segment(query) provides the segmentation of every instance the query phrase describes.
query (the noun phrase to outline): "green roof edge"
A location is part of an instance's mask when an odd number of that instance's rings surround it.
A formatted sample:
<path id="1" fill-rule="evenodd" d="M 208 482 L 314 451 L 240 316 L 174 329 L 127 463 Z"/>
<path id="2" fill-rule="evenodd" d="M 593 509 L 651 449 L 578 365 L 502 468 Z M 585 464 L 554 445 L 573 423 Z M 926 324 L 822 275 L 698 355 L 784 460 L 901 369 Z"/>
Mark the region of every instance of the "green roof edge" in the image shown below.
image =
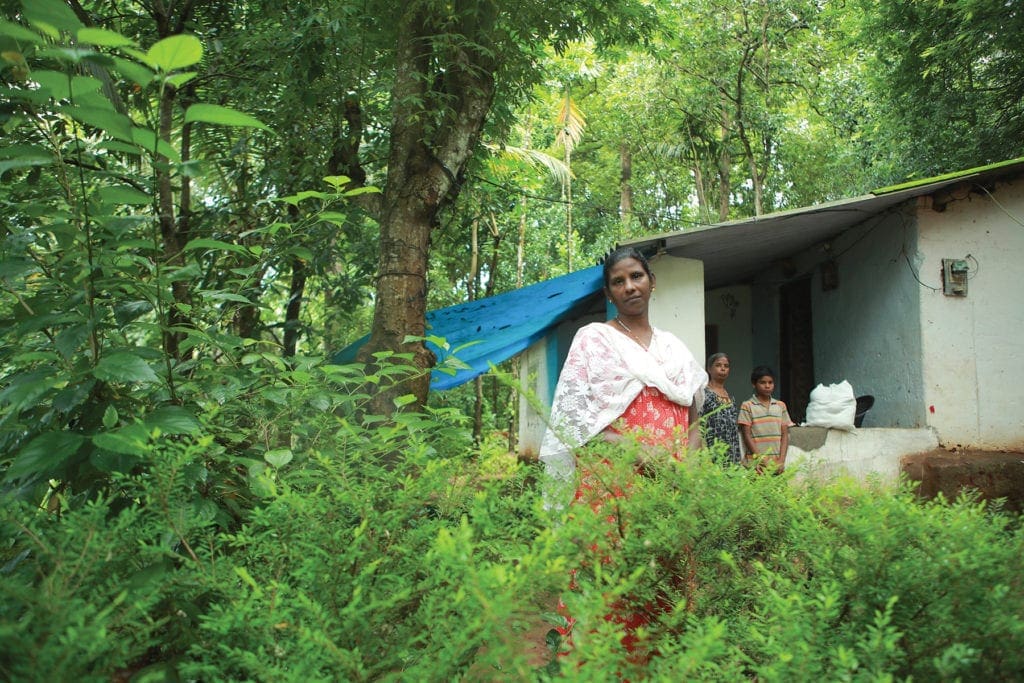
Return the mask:
<path id="1" fill-rule="evenodd" d="M 1024 162 L 1024 157 L 1018 157 L 1018 158 L 936 176 L 881 188 L 871 191 L 873 195 L 881 195 L 929 184 L 968 176 L 974 174 L 991 170 Z"/>

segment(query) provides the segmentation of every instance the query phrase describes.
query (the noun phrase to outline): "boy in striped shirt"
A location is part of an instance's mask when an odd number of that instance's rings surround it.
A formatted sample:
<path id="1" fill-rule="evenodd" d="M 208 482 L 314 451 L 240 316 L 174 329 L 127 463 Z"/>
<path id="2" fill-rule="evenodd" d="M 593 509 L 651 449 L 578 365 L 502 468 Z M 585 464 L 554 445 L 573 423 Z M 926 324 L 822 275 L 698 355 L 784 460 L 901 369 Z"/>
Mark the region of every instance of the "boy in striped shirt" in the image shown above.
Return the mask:
<path id="1" fill-rule="evenodd" d="M 791 420 L 785 403 L 772 397 L 775 386 L 775 377 L 773 372 L 768 366 L 758 366 L 752 371 L 751 380 L 755 394 L 741 405 L 737 421 L 746 451 L 745 464 L 754 464 L 760 473 L 769 462 L 774 465 L 775 473 L 781 473 L 784 469 L 789 440 L 788 428 L 795 425 Z"/>

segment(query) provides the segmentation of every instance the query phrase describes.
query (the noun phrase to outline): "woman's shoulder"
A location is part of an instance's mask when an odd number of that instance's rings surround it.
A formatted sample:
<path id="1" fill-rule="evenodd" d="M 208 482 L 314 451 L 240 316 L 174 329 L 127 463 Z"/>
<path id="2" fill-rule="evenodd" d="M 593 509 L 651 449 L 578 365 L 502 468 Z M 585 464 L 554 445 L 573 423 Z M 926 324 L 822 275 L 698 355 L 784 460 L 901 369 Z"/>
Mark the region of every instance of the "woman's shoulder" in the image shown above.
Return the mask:
<path id="1" fill-rule="evenodd" d="M 616 333 L 605 322 L 592 322 L 584 325 L 575 332 L 572 341 L 572 346 L 581 350 L 590 348 L 596 352 L 609 346 L 612 342 L 611 335 Z"/>
<path id="2" fill-rule="evenodd" d="M 574 338 L 607 338 L 610 332 L 615 332 L 608 323 L 603 321 L 596 321 L 585 324 L 576 331 Z"/>

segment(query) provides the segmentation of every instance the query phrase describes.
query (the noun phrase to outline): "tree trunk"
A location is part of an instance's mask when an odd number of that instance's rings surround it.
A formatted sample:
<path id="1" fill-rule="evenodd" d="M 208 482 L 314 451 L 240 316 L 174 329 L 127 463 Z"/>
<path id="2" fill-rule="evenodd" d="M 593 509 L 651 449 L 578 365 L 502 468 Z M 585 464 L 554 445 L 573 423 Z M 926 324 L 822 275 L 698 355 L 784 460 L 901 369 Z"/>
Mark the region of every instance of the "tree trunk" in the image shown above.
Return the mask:
<path id="1" fill-rule="evenodd" d="M 186 238 L 189 230 L 189 209 L 190 194 L 187 183 L 182 190 L 181 205 L 184 212 L 181 226 L 175 220 L 174 194 L 171 178 L 171 164 L 166 157 L 155 155 L 158 216 L 165 264 L 175 266 L 182 265 L 182 249 L 185 243 L 178 229 L 183 227 Z M 174 331 L 170 328 L 185 326 L 189 318 L 181 311 L 190 303 L 190 291 L 188 281 L 177 279 L 171 284 L 172 300 L 166 314 L 163 334 L 164 350 L 168 358 L 181 359 L 180 345 L 184 338 L 184 333 Z M 167 7 L 161 2 L 151 8 L 151 15 L 157 26 L 157 34 L 161 39 L 181 33 L 191 17 L 194 0 L 186 0 L 176 7 Z M 171 140 L 176 89 L 172 86 L 164 85 L 158 105 L 158 136 L 164 140 Z M 190 132 L 187 124 L 183 130 L 182 159 L 187 159 L 189 154 Z M 172 17 L 170 13 L 171 8 L 178 10 L 178 17 Z"/>
<path id="2" fill-rule="evenodd" d="M 172 186 L 170 161 L 165 157 L 157 155 L 156 174 L 158 211 L 164 263 L 169 266 L 179 266 L 183 263 L 182 256 L 182 246 L 175 217 L 174 194 Z M 164 350 L 168 357 L 177 360 L 181 358 L 180 345 L 184 338 L 184 333 L 172 330 L 187 324 L 188 319 L 177 304 L 188 304 L 190 299 L 189 285 L 185 279 L 177 278 L 171 284 L 172 299 L 167 308 L 165 322 L 166 326 L 163 333 Z M 170 140 L 172 131 L 172 113 L 175 102 L 174 91 L 168 86 L 163 92 L 158 105 L 158 136 L 164 140 Z"/>
<path id="3" fill-rule="evenodd" d="M 566 168 L 571 170 L 567 174 L 564 189 L 564 198 L 566 202 L 566 241 L 567 263 L 567 272 L 571 273 L 573 269 L 573 227 L 572 204 L 571 154 L 570 149 L 566 145 L 565 156 L 565 160 Z"/>
<path id="4" fill-rule="evenodd" d="M 468 298 L 471 302 L 476 299 L 480 284 L 479 251 L 479 219 L 473 219 L 471 227 L 471 257 L 468 281 Z M 482 379 L 479 375 L 474 381 L 474 404 L 472 438 L 474 443 L 478 448 L 482 442 L 482 410 L 483 398 Z"/>
<path id="5" fill-rule="evenodd" d="M 718 165 L 718 180 L 719 192 L 718 221 L 724 221 L 728 219 L 730 202 L 731 182 L 731 170 L 732 160 L 729 148 L 729 140 L 731 133 L 731 124 L 727 109 L 722 108 L 721 141 L 720 150 L 717 161 Z"/>
<path id="6" fill-rule="evenodd" d="M 493 56 L 484 48 L 497 13 L 492 3 L 471 3 L 476 10 L 468 11 L 468 0 L 459 0 L 443 19 L 448 22 L 454 17 L 464 41 L 453 41 L 439 47 L 434 37 L 441 32 L 427 6 L 413 4 L 402 13 L 398 32 L 388 172 L 382 200 L 380 251 L 371 337 L 360 353 L 360 360 L 367 362 L 379 351 L 411 352 L 418 374 L 403 383 L 380 387 L 370 401 L 369 409 L 377 415 L 390 415 L 396 410 L 394 399 L 409 392 L 416 398 L 410 407 L 418 408 L 426 403 L 434 355 L 421 341 L 405 342 L 406 336 L 424 336 L 427 287 L 426 275 L 431 231 L 444 204 L 457 196 L 464 170 L 477 144 L 495 92 Z M 444 112 L 439 122 L 436 111 Z"/>
<path id="7" fill-rule="evenodd" d="M 627 145 L 623 144 L 620 147 L 620 218 L 623 226 L 628 228 L 631 222 L 633 210 L 633 199 L 631 182 L 632 172 L 632 165 L 631 152 Z"/>
<path id="8" fill-rule="evenodd" d="M 517 288 L 522 287 L 524 282 L 525 258 L 525 241 L 527 222 L 527 210 L 526 212 L 527 201 L 525 197 L 521 197 L 520 202 L 521 210 L 518 229 L 518 233 L 516 257 L 516 284 Z"/>
<path id="9" fill-rule="evenodd" d="M 292 273 L 289 296 L 286 308 L 283 339 L 283 356 L 287 358 L 294 357 L 297 350 L 297 342 L 300 331 L 300 315 L 305 286 L 308 274 L 307 264 L 301 258 L 293 258 L 292 263 Z"/>

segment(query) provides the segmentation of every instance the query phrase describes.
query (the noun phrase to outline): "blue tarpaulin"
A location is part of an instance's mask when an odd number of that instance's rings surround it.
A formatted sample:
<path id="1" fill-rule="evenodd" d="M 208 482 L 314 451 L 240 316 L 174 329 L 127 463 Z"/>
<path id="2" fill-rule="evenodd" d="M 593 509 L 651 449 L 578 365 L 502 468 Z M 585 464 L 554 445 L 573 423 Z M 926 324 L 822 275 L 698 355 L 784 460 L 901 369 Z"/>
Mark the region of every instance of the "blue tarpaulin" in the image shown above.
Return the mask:
<path id="1" fill-rule="evenodd" d="M 488 371 L 491 364 L 497 364 L 516 355 L 547 334 L 549 330 L 567 317 L 580 305 L 602 288 L 602 266 L 596 266 L 491 297 L 452 306 L 426 313 L 427 336 L 444 338 L 452 351 L 466 344 L 454 356 L 468 367 L 459 370 L 453 375 L 436 369 L 432 372 L 431 390 L 444 390 L 456 387 Z M 336 363 L 352 362 L 361 346 L 369 339 L 365 336 L 334 355 L 331 360 Z M 427 345 L 440 360 L 450 354 L 429 341 Z"/>

